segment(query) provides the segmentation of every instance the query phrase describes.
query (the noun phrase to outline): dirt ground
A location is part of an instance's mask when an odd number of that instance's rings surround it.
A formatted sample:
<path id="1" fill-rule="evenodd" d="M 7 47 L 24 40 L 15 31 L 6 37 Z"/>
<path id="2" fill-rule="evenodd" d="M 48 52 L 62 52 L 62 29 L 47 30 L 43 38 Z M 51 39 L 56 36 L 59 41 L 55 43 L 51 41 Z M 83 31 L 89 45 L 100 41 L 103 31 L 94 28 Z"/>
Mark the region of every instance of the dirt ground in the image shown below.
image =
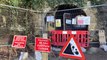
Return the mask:
<path id="1" fill-rule="evenodd" d="M 86 60 L 107 60 L 107 52 L 106 52 L 103 50 L 99 48 L 97 48 L 96 51 L 92 52 L 93 51 L 86 50 L 88 51 L 84 53 L 85 55 Z M 1 49 L 0 50 L 1 51 L 3 52 L 0 52 L 0 60 L 18 60 L 19 57 L 19 53 L 18 56 L 14 56 L 18 54 L 14 54 L 14 53 L 15 52 L 7 47 L 4 47 Z M 57 51 L 51 51 L 51 53 L 49 53 L 49 55 L 48 60 L 69 60 L 67 58 L 59 57 L 59 52 Z M 35 60 L 34 53 L 35 52 L 29 52 L 29 56 L 27 60 Z M 6 53 L 9 52 L 11 53 Z M 73 60 L 72 58 L 71 60 Z"/>
<path id="2" fill-rule="evenodd" d="M 88 51 L 85 53 L 84 52 L 86 60 L 107 60 L 107 52 L 106 52 L 103 50 L 99 48 L 98 48 L 96 52 L 90 53 L 92 52 Z M 50 55 L 49 60 L 69 60 L 67 58 L 63 58 L 58 56 L 58 52 L 56 52 L 55 56 L 51 56 Z M 71 60 L 73 60 L 72 58 Z"/>

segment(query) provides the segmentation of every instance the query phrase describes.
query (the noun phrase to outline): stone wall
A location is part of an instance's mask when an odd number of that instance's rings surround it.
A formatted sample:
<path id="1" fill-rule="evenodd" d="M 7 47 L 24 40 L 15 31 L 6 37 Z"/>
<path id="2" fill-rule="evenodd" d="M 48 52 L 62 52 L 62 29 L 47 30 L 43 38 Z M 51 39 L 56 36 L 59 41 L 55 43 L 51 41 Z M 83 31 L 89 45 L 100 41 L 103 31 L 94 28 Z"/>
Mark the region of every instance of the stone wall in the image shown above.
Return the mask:
<path id="1" fill-rule="evenodd" d="M 21 10 L 12 8 L 4 7 L 0 6 L 0 38 L 2 38 L 4 36 L 9 34 L 10 35 L 21 35 L 19 34 L 26 35 L 31 34 L 36 35 L 41 34 L 42 25 L 43 21 L 42 23 L 43 18 L 42 17 L 43 13 L 34 12 Z"/>
<path id="2" fill-rule="evenodd" d="M 91 40 L 97 40 L 98 42 L 98 31 L 101 30 L 105 30 L 106 36 L 106 40 L 107 38 L 107 29 L 106 31 L 107 27 L 107 6 L 98 6 L 100 7 L 95 7 L 84 9 L 84 11 L 85 11 L 87 15 L 91 17 L 91 22 L 89 26 L 89 30 L 91 34 Z"/>
<path id="3" fill-rule="evenodd" d="M 39 13 L 27 11 L 20 10 L 11 8 L 4 7 L 0 7 L 0 34 L 1 32 L 0 36 L 8 34 L 14 34 L 12 35 L 17 34 L 32 34 L 37 35 L 42 33 L 40 32 L 44 29 L 42 28 L 44 25 L 44 21 L 43 21 L 46 14 L 47 13 Z M 107 29 L 106 25 L 107 27 L 107 19 L 106 21 L 107 17 L 107 13 L 106 9 L 107 11 L 107 6 L 103 7 L 105 6 L 101 7 L 95 7 L 91 8 L 87 7 L 88 8 L 83 9 L 87 15 L 91 17 L 91 23 L 89 27 L 89 31 L 92 31 L 96 34 L 92 34 L 92 36 L 97 35 L 97 31 L 101 29 L 104 29 L 106 32 L 106 36 L 107 36 L 107 32 L 106 29 Z M 48 11 L 53 9 L 55 8 L 46 7 L 48 8 L 44 9 L 44 12 L 48 12 Z M 94 40 L 96 40 L 95 38 Z"/>

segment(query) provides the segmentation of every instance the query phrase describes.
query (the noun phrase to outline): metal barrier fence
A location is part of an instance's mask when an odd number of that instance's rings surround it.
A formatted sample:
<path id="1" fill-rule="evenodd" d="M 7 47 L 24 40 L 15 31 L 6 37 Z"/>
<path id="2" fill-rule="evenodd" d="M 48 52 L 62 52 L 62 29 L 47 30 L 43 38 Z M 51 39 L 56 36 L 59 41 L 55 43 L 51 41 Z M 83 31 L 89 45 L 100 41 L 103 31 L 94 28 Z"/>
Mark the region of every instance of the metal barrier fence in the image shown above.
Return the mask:
<path id="1" fill-rule="evenodd" d="M 50 32 L 51 36 L 49 37 L 51 40 L 52 41 L 51 44 L 57 46 L 64 46 L 65 42 L 67 41 L 70 36 L 74 35 L 74 37 L 80 44 L 80 46 L 85 47 L 89 47 L 89 42 L 90 44 L 89 39 L 90 41 L 89 36 L 89 32 L 87 31 L 77 31 L 79 30 L 75 31 L 63 31 L 59 30 L 55 30 Z"/>

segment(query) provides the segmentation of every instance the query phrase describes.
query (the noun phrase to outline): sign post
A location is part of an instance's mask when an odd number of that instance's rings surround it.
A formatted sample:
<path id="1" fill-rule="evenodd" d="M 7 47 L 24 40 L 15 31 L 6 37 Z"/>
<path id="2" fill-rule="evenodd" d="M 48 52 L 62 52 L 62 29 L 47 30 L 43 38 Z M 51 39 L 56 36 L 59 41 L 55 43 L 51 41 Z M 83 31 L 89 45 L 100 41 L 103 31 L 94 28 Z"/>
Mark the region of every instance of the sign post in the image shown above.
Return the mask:
<path id="1" fill-rule="evenodd" d="M 41 60 L 48 60 L 48 53 L 44 52 L 42 54 L 43 59 Z M 47 34 L 45 32 L 43 35 L 43 38 L 47 38 Z"/>
<path id="2" fill-rule="evenodd" d="M 47 34 L 45 32 L 43 35 L 43 38 L 38 37 L 36 38 L 35 39 L 35 49 L 36 53 L 35 51 L 36 56 L 36 60 L 48 60 L 48 53 L 49 53 L 51 48 L 50 45 L 50 41 L 51 40 L 47 39 Z M 38 58 L 38 56 L 39 56 L 39 57 Z"/>
<path id="3" fill-rule="evenodd" d="M 12 43 L 12 47 L 19 48 L 25 48 L 26 46 L 27 36 L 18 35 L 14 35 L 13 42 Z M 21 52 L 19 59 L 20 60 L 26 60 L 28 57 L 28 52 Z"/>

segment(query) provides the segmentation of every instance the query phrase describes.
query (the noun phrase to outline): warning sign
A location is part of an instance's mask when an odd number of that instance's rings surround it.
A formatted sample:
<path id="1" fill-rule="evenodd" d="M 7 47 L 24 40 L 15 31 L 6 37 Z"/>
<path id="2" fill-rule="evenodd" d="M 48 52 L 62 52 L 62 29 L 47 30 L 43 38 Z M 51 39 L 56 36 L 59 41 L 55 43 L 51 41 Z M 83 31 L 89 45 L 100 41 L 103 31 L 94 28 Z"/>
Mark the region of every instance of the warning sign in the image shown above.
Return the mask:
<path id="1" fill-rule="evenodd" d="M 71 37 L 67 42 L 65 46 L 63 48 L 60 53 L 60 56 L 67 57 L 67 58 L 80 59 L 85 60 L 84 54 L 83 53 L 77 41 L 72 37 Z"/>
<path id="2" fill-rule="evenodd" d="M 90 16 L 79 16 L 78 15 L 77 20 L 78 25 L 90 25 Z"/>
<path id="3" fill-rule="evenodd" d="M 66 24 L 71 24 L 71 20 L 70 19 L 66 19 Z"/>
<path id="4" fill-rule="evenodd" d="M 56 27 L 61 27 L 61 19 L 56 19 Z"/>
<path id="5" fill-rule="evenodd" d="M 21 48 L 25 48 L 26 46 L 27 36 L 15 35 L 14 36 L 12 44 L 12 47 Z"/>
<path id="6" fill-rule="evenodd" d="M 36 51 L 45 52 L 50 52 L 50 40 L 49 39 L 39 38 L 35 38 L 35 49 Z"/>
<path id="7" fill-rule="evenodd" d="M 54 16 L 47 16 L 47 22 L 54 22 Z"/>

